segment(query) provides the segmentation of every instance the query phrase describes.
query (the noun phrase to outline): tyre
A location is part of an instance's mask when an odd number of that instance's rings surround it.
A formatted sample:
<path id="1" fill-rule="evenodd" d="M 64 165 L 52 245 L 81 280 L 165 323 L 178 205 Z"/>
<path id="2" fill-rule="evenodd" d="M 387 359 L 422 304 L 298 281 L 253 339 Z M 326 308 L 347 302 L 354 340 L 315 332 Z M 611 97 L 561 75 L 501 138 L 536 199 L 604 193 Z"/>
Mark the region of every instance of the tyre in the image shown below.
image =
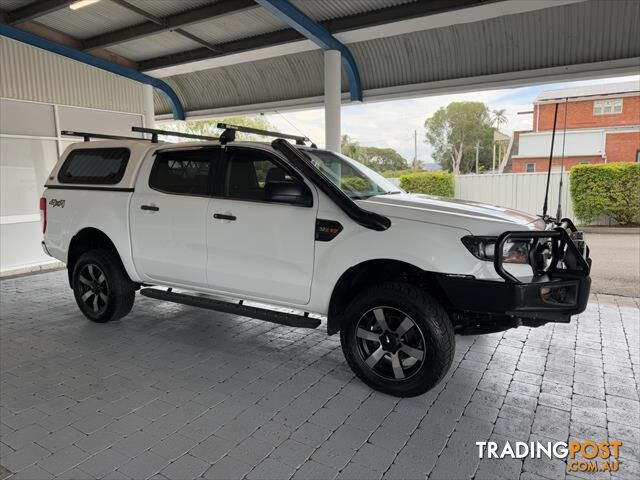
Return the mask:
<path id="1" fill-rule="evenodd" d="M 92 321 L 102 323 L 119 319 L 127 315 L 132 308 L 135 297 L 135 285 L 128 276 L 119 258 L 115 252 L 107 250 L 91 250 L 81 255 L 74 267 L 72 278 L 74 294 L 77 304 L 84 315 Z"/>
<path id="2" fill-rule="evenodd" d="M 372 388 L 391 395 L 403 397 L 417 396 L 433 388 L 444 376 L 450 368 L 455 350 L 455 340 L 453 326 L 444 308 L 429 294 L 410 284 L 395 282 L 378 285 L 364 290 L 346 308 L 345 321 L 341 329 L 341 343 L 344 355 L 351 368 L 360 379 Z"/>

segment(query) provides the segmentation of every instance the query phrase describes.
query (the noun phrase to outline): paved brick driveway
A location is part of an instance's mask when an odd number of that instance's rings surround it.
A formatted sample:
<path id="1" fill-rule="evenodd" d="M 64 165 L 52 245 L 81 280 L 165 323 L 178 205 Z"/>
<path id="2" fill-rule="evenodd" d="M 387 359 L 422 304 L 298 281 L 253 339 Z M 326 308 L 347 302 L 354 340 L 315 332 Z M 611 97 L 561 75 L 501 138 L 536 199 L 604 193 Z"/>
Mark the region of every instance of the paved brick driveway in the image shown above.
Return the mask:
<path id="1" fill-rule="evenodd" d="M 610 478 L 638 478 L 640 450 L 638 387 L 639 371 L 639 312 L 637 299 L 598 296 L 585 313 L 571 323 L 476 337 L 458 337 L 455 362 L 446 380 L 433 391 L 418 398 L 401 400 L 373 392 L 354 378 L 343 359 L 337 337 L 328 337 L 321 331 L 295 330 L 253 320 L 138 298 L 132 314 L 123 321 L 104 325 L 91 324 L 79 314 L 67 285 L 64 271 L 1 281 L 0 463 L 16 474 L 16 479 L 82 478 L 232 478 L 265 479 L 384 478 L 394 479 L 429 478 L 523 479 L 564 478 L 568 467 L 562 460 L 478 460 L 476 441 L 574 440 L 622 440 L 620 470 Z M 583 473 L 580 478 L 609 478 L 609 474 Z"/>

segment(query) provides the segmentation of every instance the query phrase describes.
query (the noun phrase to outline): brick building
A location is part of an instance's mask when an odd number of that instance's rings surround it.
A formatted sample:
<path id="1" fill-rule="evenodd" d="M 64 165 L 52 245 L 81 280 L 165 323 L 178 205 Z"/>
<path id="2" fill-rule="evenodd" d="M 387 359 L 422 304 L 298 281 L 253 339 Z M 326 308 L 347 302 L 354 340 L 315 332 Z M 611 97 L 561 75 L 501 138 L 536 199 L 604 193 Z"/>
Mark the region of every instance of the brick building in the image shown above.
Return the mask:
<path id="1" fill-rule="evenodd" d="M 555 105 L 558 104 L 558 112 L 552 169 L 554 172 L 561 168 L 566 107 L 566 138 L 564 142 L 564 165 L 567 170 L 578 164 L 590 164 L 612 162 L 629 162 L 640 161 L 640 82 L 628 82 L 587 86 L 541 92 L 534 102 L 532 131 L 514 133 L 514 143 L 517 147 L 517 152 L 512 157 L 511 165 L 513 173 L 547 171 L 554 117 Z"/>

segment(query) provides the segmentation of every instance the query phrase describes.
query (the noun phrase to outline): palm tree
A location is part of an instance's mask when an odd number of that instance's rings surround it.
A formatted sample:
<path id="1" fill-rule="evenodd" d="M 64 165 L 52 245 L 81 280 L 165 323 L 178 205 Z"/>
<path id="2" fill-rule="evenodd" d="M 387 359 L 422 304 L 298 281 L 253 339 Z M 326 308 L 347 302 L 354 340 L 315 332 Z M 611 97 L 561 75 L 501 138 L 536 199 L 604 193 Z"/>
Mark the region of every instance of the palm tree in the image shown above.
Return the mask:
<path id="1" fill-rule="evenodd" d="M 351 158 L 355 159 L 358 157 L 360 146 L 358 142 L 350 138 L 348 135 L 344 134 L 341 139 L 341 152 L 345 155 Z"/>
<path id="2" fill-rule="evenodd" d="M 507 109 L 503 109 L 493 110 L 492 113 L 491 123 L 498 132 L 500 131 L 501 127 L 507 124 L 508 120 L 505 113 Z M 503 173 L 502 172 L 504 168 L 505 160 L 503 156 L 503 142 L 497 143 L 498 149 L 498 167 L 499 173 Z M 496 146 L 496 142 L 494 139 L 493 148 L 493 163 L 495 166 Z"/>
<path id="3" fill-rule="evenodd" d="M 501 127 L 507 125 L 508 121 L 506 114 L 506 110 L 504 107 L 503 109 L 493 110 L 492 113 L 492 117 L 491 122 L 494 127 L 499 131 Z"/>

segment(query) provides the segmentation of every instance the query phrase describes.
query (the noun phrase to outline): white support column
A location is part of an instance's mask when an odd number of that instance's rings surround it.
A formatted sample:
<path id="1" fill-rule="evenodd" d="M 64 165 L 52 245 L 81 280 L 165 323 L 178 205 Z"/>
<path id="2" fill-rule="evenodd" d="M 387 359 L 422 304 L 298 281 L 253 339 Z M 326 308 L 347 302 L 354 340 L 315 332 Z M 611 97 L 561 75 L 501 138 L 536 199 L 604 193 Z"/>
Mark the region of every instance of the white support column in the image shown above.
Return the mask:
<path id="1" fill-rule="evenodd" d="M 146 128 L 155 128 L 155 116 L 153 94 L 153 86 L 145 84 L 143 86 L 143 104 L 144 126 Z"/>
<path id="2" fill-rule="evenodd" d="M 328 150 L 340 152 L 341 130 L 341 55 L 339 51 L 335 50 L 329 50 L 324 52 L 324 92 L 325 114 L 325 146 Z"/>

